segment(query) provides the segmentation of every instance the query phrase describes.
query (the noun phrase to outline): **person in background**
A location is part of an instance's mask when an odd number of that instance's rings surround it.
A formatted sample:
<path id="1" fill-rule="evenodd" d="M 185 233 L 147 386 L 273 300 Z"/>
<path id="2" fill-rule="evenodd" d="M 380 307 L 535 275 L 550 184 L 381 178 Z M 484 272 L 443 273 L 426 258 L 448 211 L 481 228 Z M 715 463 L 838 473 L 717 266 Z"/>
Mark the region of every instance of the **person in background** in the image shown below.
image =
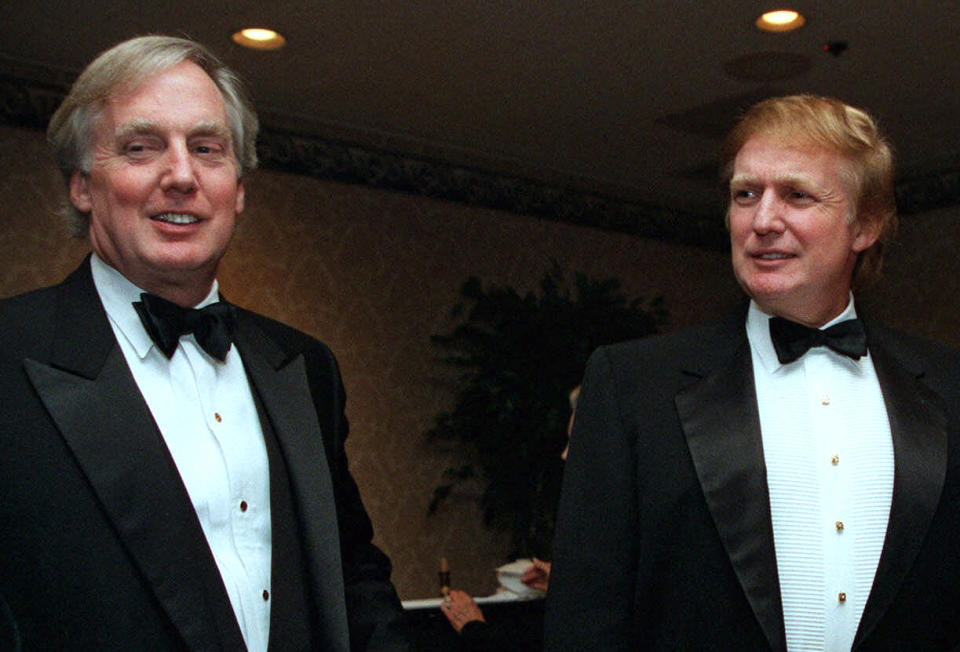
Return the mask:
<path id="1" fill-rule="evenodd" d="M 450 589 L 441 604 L 441 610 L 454 630 L 460 635 L 465 649 L 471 652 L 495 651 L 493 636 L 482 611 L 473 598 L 464 591 Z M 531 565 L 523 573 L 521 581 L 530 588 L 544 592 L 548 591 L 551 569 L 551 562 L 538 559 L 534 557 Z M 571 390 L 568 395 L 570 414 L 567 426 L 568 441 L 561 454 L 561 459 L 566 461 L 569 448 L 569 438 L 572 431 L 580 390 L 579 384 Z"/>
<path id="2" fill-rule="evenodd" d="M 408 649 L 388 558 L 371 543 L 372 528 L 347 465 L 345 396 L 336 361 L 327 347 L 306 334 L 223 301 L 215 276 L 246 200 L 242 176 L 256 165 L 257 118 L 237 77 L 200 44 L 179 38 L 152 36 L 125 41 L 102 54 L 83 71 L 49 124 L 48 137 L 67 182 L 74 229 L 88 238 L 93 252 L 62 284 L 0 301 L 0 591 L 23 650 L 250 650 L 399 651 Z"/>
<path id="3" fill-rule="evenodd" d="M 768 99 L 750 108 L 728 136 L 720 157 L 734 274 L 750 300 L 749 306 L 719 323 L 599 349 L 588 362 L 561 495 L 545 619 L 545 648 L 551 652 L 696 651 L 951 650 L 960 645 L 960 430 L 960 354 L 948 348 L 859 319 L 853 295 L 879 275 L 882 250 L 896 226 L 891 152 L 868 113 L 831 98 L 803 95 Z"/>

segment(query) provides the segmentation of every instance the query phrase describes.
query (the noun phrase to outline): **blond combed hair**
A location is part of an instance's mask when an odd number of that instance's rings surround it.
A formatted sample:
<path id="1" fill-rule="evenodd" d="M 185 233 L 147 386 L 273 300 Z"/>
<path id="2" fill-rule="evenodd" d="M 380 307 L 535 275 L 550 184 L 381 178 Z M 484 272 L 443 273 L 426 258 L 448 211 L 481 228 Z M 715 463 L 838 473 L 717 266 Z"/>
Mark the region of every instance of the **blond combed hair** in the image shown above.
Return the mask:
<path id="1" fill-rule="evenodd" d="M 818 147 L 837 153 L 850 164 L 840 172 L 848 177 L 854 192 L 854 205 L 850 220 L 876 227 L 879 235 L 875 243 L 859 255 L 853 274 L 852 287 L 861 290 L 877 281 L 881 273 L 884 247 L 893 239 L 898 225 L 893 184 L 894 167 L 891 147 L 880 133 L 875 120 L 864 111 L 833 98 L 811 95 L 794 95 L 767 99 L 751 106 L 727 137 L 720 151 L 720 179 L 723 190 L 728 190 L 737 154 L 747 141 L 756 136 L 774 137 L 801 147 Z"/>
<path id="2" fill-rule="evenodd" d="M 184 61 L 190 61 L 206 72 L 221 93 L 224 102 L 239 176 L 257 166 L 256 141 L 259 125 L 252 103 L 240 78 L 202 45 L 184 38 L 156 35 L 138 37 L 119 43 L 101 54 L 80 74 L 62 103 L 51 118 L 47 131 L 47 138 L 57 163 L 68 184 L 75 171 L 90 173 L 93 135 L 106 101 L 117 94 L 133 92 L 144 81 Z M 79 212 L 68 200 L 63 211 L 75 236 L 86 236 L 89 226 L 89 214 Z"/>

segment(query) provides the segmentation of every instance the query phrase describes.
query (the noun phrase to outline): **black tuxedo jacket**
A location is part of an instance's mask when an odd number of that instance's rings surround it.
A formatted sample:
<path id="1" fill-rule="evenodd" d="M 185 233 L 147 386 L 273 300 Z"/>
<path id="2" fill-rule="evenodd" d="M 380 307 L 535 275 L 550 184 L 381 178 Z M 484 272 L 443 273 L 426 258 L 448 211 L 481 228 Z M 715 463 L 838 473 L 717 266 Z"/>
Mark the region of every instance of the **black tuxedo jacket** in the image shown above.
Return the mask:
<path id="1" fill-rule="evenodd" d="M 751 359 L 742 311 L 722 322 L 666 336 L 640 340 L 597 350 L 588 364 L 570 445 L 554 545 L 554 566 L 547 598 L 545 649 L 554 652 L 646 650 L 786 651 L 785 635 Z M 960 357 L 944 347 L 868 325 L 868 341 L 890 420 L 895 456 L 894 490 L 887 534 L 875 579 L 855 640 L 854 650 L 953 650 L 960 636 Z"/>
<path id="2" fill-rule="evenodd" d="M 116 342 L 85 263 L 61 284 L 0 302 L 0 594 L 7 602 L 24 650 L 241 650 L 244 646 L 228 598 L 184 486 Z M 334 357 L 324 345 L 292 328 L 239 309 L 236 337 L 249 380 L 287 467 L 297 527 L 300 533 L 316 643 L 323 650 L 402 650 L 402 611 L 389 579 L 390 561 L 371 543 L 372 527 L 347 466 L 343 443 L 347 435 L 343 389 Z"/>

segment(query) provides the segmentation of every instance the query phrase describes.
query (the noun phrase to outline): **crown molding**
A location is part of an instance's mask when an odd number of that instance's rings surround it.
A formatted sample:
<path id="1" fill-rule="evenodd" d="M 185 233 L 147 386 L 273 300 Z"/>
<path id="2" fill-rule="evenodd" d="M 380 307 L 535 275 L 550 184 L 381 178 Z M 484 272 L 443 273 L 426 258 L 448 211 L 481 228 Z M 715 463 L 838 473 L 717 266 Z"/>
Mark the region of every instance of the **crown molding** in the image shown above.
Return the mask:
<path id="1" fill-rule="evenodd" d="M 619 198 L 606 192 L 593 192 L 451 163 L 437 158 L 399 153 L 280 128 L 265 122 L 261 127 L 257 145 L 261 168 L 271 169 L 490 208 L 533 217 L 719 250 L 729 247 L 721 209 L 701 214 Z M 11 60 L 0 61 L 9 72 L 0 71 L 0 124 L 43 130 L 68 89 L 71 76 L 61 71 L 44 69 L 40 66 L 18 63 L 11 75 Z M 897 208 L 901 214 L 913 214 L 938 208 L 960 205 L 960 169 L 946 169 L 900 180 L 896 185 Z"/>

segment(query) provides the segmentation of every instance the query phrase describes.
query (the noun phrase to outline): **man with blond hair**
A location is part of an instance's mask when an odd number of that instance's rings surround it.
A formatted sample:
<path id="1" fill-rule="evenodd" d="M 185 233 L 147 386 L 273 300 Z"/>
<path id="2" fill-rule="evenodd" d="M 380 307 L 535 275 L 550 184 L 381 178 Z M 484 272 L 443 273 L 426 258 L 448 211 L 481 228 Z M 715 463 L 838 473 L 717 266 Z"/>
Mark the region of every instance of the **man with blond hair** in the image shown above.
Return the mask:
<path id="1" fill-rule="evenodd" d="M 347 465 L 345 399 L 336 361 L 327 347 L 303 333 L 223 301 L 215 276 L 245 202 L 242 174 L 256 166 L 257 119 L 238 78 L 200 45 L 183 39 L 151 35 L 126 41 L 101 54 L 80 76 L 49 124 L 48 137 L 69 189 L 69 216 L 76 232 L 88 238 L 93 252 L 62 284 L 0 301 L 0 592 L 11 642 L 25 650 L 391 650 L 406 650 L 400 605 L 390 581 L 390 561 L 371 543 L 372 528 Z"/>
<path id="2" fill-rule="evenodd" d="M 734 275 L 750 299 L 749 307 L 720 322 L 664 336 L 603 348 L 594 353 L 586 372 L 564 478 L 546 619 L 546 649 L 554 652 L 647 650 L 722 651 L 951 650 L 960 643 L 960 391 L 960 356 L 953 350 L 859 320 L 852 293 L 878 277 L 883 250 L 896 226 L 891 153 L 868 113 L 833 99 L 804 95 L 769 99 L 749 109 L 729 135 L 720 156 Z"/>

